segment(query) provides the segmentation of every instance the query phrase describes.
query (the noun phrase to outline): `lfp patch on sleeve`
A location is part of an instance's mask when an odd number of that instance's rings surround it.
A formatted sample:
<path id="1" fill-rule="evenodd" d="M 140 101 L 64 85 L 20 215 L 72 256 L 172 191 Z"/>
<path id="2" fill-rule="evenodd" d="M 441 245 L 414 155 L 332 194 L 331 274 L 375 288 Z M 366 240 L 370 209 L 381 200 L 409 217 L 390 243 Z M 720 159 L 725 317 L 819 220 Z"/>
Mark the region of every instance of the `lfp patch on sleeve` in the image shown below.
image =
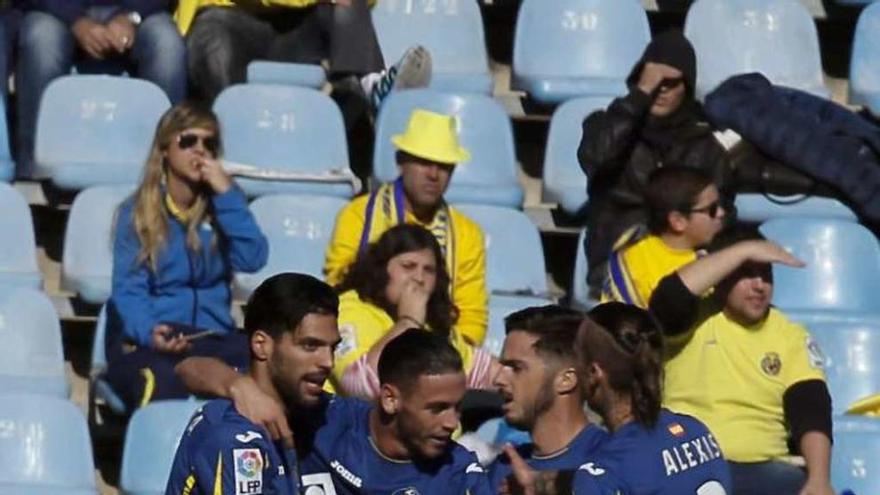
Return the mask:
<path id="1" fill-rule="evenodd" d="M 235 490 L 236 495 L 260 495 L 263 493 L 262 488 L 263 479 L 262 478 L 263 460 L 259 449 L 233 449 L 233 456 L 235 467 Z"/>

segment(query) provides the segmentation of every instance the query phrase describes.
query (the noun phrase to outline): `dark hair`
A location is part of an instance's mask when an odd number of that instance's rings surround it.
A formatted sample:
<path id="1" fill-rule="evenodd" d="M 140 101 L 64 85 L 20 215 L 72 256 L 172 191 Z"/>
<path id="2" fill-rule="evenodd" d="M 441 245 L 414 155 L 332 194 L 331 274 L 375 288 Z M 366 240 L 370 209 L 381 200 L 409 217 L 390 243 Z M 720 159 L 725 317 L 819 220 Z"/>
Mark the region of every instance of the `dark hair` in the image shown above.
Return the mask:
<path id="1" fill-rule="evenodd" d="M 711 178 L 706 174 L 696 169 L 677 166 L 668 166 L 657 169 L 650 175 L 645 197 L 648 208 L 648 228 L 652 234 L 658 235 L 669 230 L 668 217 L 671 212 L 678 212 L 688 214 L 693 207 L 700 193 L 713 183 Z"/>
<path id="2" fill-rule="evenodd" d="M 339 292 L 354 289 L 362 300 L 372 303 L 381 308 L 396 319 L 396 308 L 387 300 L 385 292 L 389 279 L 387 267 L 390 260 L 397 255 L 427 249 L 434 254 L 436 262 L 436 284 L 427 304 L 426 325 L 446 338 L 458 317 L 458 309 L 453 305 L 449 292 L 450 280 L 441 249 L 433 234 L 420 226 L 404 224 L 393 227 L 386 231 L 357 258 L 338 288 Z"/>
<path id="3" fill-rule="evenodd" d="M 639 307 L 618 302 L 609 302 L 594 307 L 582 324 L 578 338 L 578 349 L 582 358 L 588 363 L 596 362 L 607 375 L 610 387 L 616 391 L 630 393 L 633 413 L 639 423 L 651 427 L 657 422 L 662 402 L 662 363 L 663 339 L 659 325 L 650 313 Z"/>
<path id="4" fill-rule="evenodd" d="M 417 381 L 419 376 L 463 372 L 463 365 L 461 357 L 457 350 L 450 344 L 449 339 L 434 332 L 421 329 L 413 328 L 405 331 L 400 335 L 389 342 L 383 349 L 377 366 L 378 376 L 380 384 L 392 384 L 401 388 L 405 388 Z"/>
<path id="5" fill-rule="evenodd" d="M 247 302 L 244 325 L 246 332 L 251 336 L 257 330 L 261 330 L 269 334 L 272 338 L 277 339 L 286 331 L 295 331 L 304 317 L 309 314 L 317 314 L 338 316 L 338 297 L 329 285 L 311 276 L 298 273 L 281 273 L 264 280 L 252 294 Z"/>
<path id="6" fill-rule="evenodd" d="M 583 313 L 556 305 L 546 305 L 526 308 L 510 314 L 504 319 L 506 335 L 516 331 L 522 331 L 538 338 L 533 346 L 537 354 L 547 358 L 560 360 L 564 362 L 571 362 L 575 360 L 574 346 L 579 327 L 584 318 Z"/>
<path id="7" fill-rule="evenodd" d="M 713 294 L 713 298 L 723 305 L 731 288 L 743 277 L 750 277 L 759 276 L 763 278 L 769 283 L 773 283 L 772 267 L 770 263 L 762 263 L 747 261 L 741 265 L 718 283 Z M 767 240 L 756 226 L 748 225 L 736 225 L 721 232 L 711 243 L 709 250 L 713 252 L 722 250 L 740 242 L 756 240 Z"/>

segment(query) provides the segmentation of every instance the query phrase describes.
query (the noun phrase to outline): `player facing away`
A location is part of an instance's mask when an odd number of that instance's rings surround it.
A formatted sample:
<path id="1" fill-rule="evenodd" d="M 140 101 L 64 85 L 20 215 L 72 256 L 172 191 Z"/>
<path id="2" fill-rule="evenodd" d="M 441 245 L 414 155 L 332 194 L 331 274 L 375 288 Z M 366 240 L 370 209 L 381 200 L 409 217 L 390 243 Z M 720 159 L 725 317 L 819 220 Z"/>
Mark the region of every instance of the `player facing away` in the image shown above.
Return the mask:
<path id="1" fill-rule="evenodd" d="M 292 495 L 304 492 L 309 495 L 398 493 L 403 494 L 488 494 L 488 481 L 475 456 L 450 439 L 458 425 L 460 404 L 466 387 L 460 356 L 444 338 L 422 330 L 411 330 L 389 343 L 379 361 L 380 397 L 375 405 L 360 400 L 333 396 L 321 391 L 333 365 L 333 350 L 340 340 L 335 318 L 339 301 L 329 286 L 311 277 L 298 274 L 282 274 L 269 278 L 253 293 L 246 310 L 245 327 L 250 337 L 252 359 L 249 375 L 245 380 L 219 360 L 198 357 L 180 367 L 184 382 L 202 392 L 235 397 L 235 402 L 225 399 L 210 401 L 194 415 L 180 442 L 165 495 Z M 279 440 L 279 429 L 247 418 L 238 411 L 255 411 L 268 400 L 280 404 L 288 424 L 293 425 L 293 445 Z"/>
<path id="2" fill-rule="evenodd" d="M 535 472 L 508 445 L 505 450 L 512 459 L 515 477 L 508 479 L 508 492 L 533 494 L 570 493 L 577 495 L 608 494 L 647 495 L 732 495 L 729 468 L 714 436 L 701 422 L 692 417 L 674 413 L 661 407 L 662 337 L 658 324 L 648 312 L 635 306 L 611 301 L 595 307 L 581 325 L 576 342 L 577 365 L 589 406 L 601 415 L 611 434 L 609 439 L 593 454 L 585 456 L 583 465 L 574 472 Z"/>

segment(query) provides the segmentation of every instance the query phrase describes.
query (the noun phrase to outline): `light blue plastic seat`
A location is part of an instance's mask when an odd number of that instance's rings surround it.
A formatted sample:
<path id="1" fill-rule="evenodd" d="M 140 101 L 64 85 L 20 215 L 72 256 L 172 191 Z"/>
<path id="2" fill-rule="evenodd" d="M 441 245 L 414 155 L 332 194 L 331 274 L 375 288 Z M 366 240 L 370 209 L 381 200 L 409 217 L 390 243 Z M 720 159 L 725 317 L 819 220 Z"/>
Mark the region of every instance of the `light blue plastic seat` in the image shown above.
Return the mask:
<path id="1" fill-rule="evenodd" d="M 270 246 L 267 264 L 258 272 L 250 274 L 238 273 L 234 278 L 235 297 L 246 298 L 264 280 L 273 275 L 284 272 L 295 272 L 304 273 L 323 279 L 322 269 L 324 262 L 326 249 L 332 236 L 337 214 L 346 204 L 344 199 L 325 196 L 293 195 L 271 195 L 258 198 L 249 206 L 261 230 L 267 238 Z"/>
<path id="2" fill-rule="evenodd" d="M 189 400 L 169 400 L 153 402 L 137 410 L 129 422 L 125 439 L 120 477 L 120 489 L 124 495 L 161 495 L 165 493 L 165 489 L 179 441 L 193 414 L 204 402 Z"/>
<path id="3" fill-rule="evenodd" d="M 534 306 L 542 306 L 554 303 L 551 299 L 532 296 L 490 294 L 488 308 L 488 326 L 486 336 L 481 347 L 494 356 L 500 356 L 506 335 L 505 329 L 504 320 L 508 315 L 519 310 Z"/>
<path id="4" fill-rule="evenodd" d="M 808 265 L 804 268 L 793 268 L 774 264 L 774 288 L 773 303 L 786 311 L 812 314 L 816 316 L 826 315 L 830 318 L 841 316 L 860 316 L 880 313 L 880 246 L 872 233 L 858 223 L 829 219 L 790 218 L 771 220 L 763 224 L 760 229 L 767 238 L 778 243 Z"/>
<path id="5" fill-rule="evenodd" d="M 49 177 L 56 186 L 66 189 L 81 189 L 98 184 L 132 184 L 137 182 L 149 152 L 157 123 L 162 115 L 170 106 L 167 96 L 157 85 L 143 79 L 94 75 L 86 76 L 62 76 L 52 81 L 43 93 L 37 123 L 35 154 L 36 165 L 35 176 L 39 178 Z"/>
<path id="6" fill-rule="evenodd" d="M 383 105 L 378 119 L 374 152 L 374 174 L 378 180 L 385 182 L 394 180 L 399 174 L 395 159 L 396 149 L 390 140 L 392 136 L 404 132 L 412 111 L 417 108 L 455 116 L 458 120 L 458 130 L 460 143 L 471 152 L 471 160 L 457 165 L 445 197 L 448 202 L 470 202 L 519 208 L 523 200 L 523 192 L 517 177 L 517 166 L 511 122 L 503 107 L 493 99 L 485 95 L 443 93 L 430 90 L 408 90 L 390 94 Z"/>
<path id="7" fill-rule="evenodd" d="M 96 325 L 93 339 L 90 370 L 90 417 L 93 417 L 94 409 L 99 402 L 104 403 L 114 414 L 121 415 L 126 412 L 126 405 L 106 380 L 103 375 L 107 368 L 106 352 L 107 312 L 106 304 L 101 308 Z"/>
<path id="8" fill-rule="evenodd" d="M 480 226 L 483 233 L 486 252 L 486 288 L 492 293 L 504 295 L 535 296 L 546 298 L 548 293 L 544 256 L 539 230 L 526 214 L 517 210 L 488 205 L 466 204 L 458 204 L 454 206 Z"/>
<path id="9" fill-rule="evenodd" d="M 489 70 L 483 24 L 478 2 L 470 0 L 441 0 L 435 1 L 381 0 L 372 9 L 372 18 L 386 66 L 395 64 L 410 46 L 423 45 L 432 55 L 432 75 L 430 87 L 439 90 L 492 94 L 493 80 Z"/>
<path id="10" fill-rule="evenodd" d="M 798 201 L 792 201 L 798 198 L 786 196 L 774 197 L 772 201 L 762 194 L 752 193 L 737 194 L 735 202 L 737 210 L 737 219 L 744 222 L 758 223 L 776 218 L 804 217 L 836 219 L 857 222 L 858 218 L 848 206 L 833 198 L 812 196 Z"/>
<path id="11" fill-rule="evenodd" d="M 588 270 L 588 264 L 584 248 L 584 244 L 587 232 L 584 228 L 578 236 L 577 247 L 571 293 L 571 306 L 583 310 L 587 310 L 599 303 L 594 299 L 590 298 L 587 282 Z"/>
<path id="12" fill-rule="evenodd" d="M 321 89 L 326 82 L 326 73 L 321 65 L 278 62 L 263 60 L 255 60 L 247 65 L 247 83 L 289 85 L 317 89 Z"/>
<path id="13" fill-rule="evenodd" d="M 0 340 L 3 344 L 0 348 L 0 393 L 20 392 L 35 393 L 64 398 L 69 396 L 69 387 L 65 372 L 60 323 L 58 316 L 51 302 L 45 294 L 31 288 L 2 286 L 0 290 Z"/>
<path id="14" fill-rule="evenodd" d="M 852 48 L 852 54 L 850 66 L 850 86 L 849 93 L 851 103 L 867 106 L 875 115 L 880 115 L 880 3 L 873 3 L 862 11 L 856 26 Z"/>
<path id="15" fill-rule="evenodd" d="M 6 184 L 0 182 L 0 231 L 7 240 L 0 251 L 0 285 L 7 285 L 27 287 L 35 289 L 40 289 L 42 285 L 42 276 L 37 264 L 37 259 L 32 215 L 25 199 L 17 190 Z"/>
<path id="16" fill-rule="evenodd" d="M 542 103 L 557 103 L 580 96 L 621 95 L 627 92 L 625 80 L 651 38 L 646 12 L 638 0 L 523 0 L 518 15 L 515 35 L 513 59 L 513 87 L 527 92 L 533 98 Z"/>
<path id="17" fill-rule="evenodd" d="M 80 192 L 76 197 L 71 208 L 66 227 L 62 264 L 62 287 L 77 293 L 85 301 L 95 304 L 100 304 L 106 301 L 111 293 L 113 229 L 117 208 L 133 191 L 133 186 L 96 186 Z"/>
<path id="18" fill-rule="evenodd" d="M 2 394 L 0 398 L 0 493 L 38 495 L 97 495 L 91 443 L 85 419 L 79 409 L 71 401 L 54 397 L 25 394 Z"/>
<path id="19" fill-rule="evenodd" d="M 316 90 L 292 86 L 253 84 L 242 84 L 226 88 L 216 99 L 213 108 L 220 120 L 223 131 L 225 157 L 227 161 L 271 171 L 320 175 L 336 171 L 341 175 L 350 174 L 344 123 L 339 109 L 330 97 Z M 348 198 L 354 194 L 350 182 L 275 181 L 240 177 L 236 180 L 249 197 L 278 193 L 320 194 Z"/>
<path id="20" fill-rule="evenodd" d="M 6 118 L 0 119 L 0 181 L 12 181 L 15 175 L 15 164 L 11 154 L 8 125 Z M 7 115 L 5 106 L 7 102 L 0 97 L 0 115 Z"/>
<path id="21" fill-rule="evenodd" d="M 543 179 L 543 197 L 545 202 L 556 202 L 566 213 L 573 214 L 579 211 L 587 201 L 587 178 L 578 161 L 577 153 L 582 137 L 582 124 L 585 118 L 594 111 L 606 109 L 612 97 L 603 96 L 601 97 L 586 97 L 567 101 L 556 109 L 551 120 L 545 151 Z"/>
<path id="22" fill-rule="evenodd" d="M 775 84 L 792 87 L 825 97 L 829 94 L 824 85 L 817 31 L 811 14 L 799 0 L 698 0 L 690 6 L 685 23 L 685 35 L 693 44 L 697 57 L 697 96 L 702 97 L 730 76 L 751 72 L 761 72 Z"/>
<path id="23" fill-rule="evenodd" d="M 854 416 L 836 416 L 834 420 L 833 428 L 834 434 L 834 443 L 831 464 L 831 476 L 832 486 L 838 494 L 847 489 L 857 495 L 867 495 L 880 493 L 880 425 L 880 419 L 874 418 Z"/>
<path id="24" fill-rule="evenodd" d="M 863 323 L 831 322 L 813 323 L 809 325 L 809 331 L 825 357 L 825 372 L 832 399 L 835 414 L 844 414 L 856 401 L 872 395 L 880 393 L 880 322 L 868 322 Z"/>

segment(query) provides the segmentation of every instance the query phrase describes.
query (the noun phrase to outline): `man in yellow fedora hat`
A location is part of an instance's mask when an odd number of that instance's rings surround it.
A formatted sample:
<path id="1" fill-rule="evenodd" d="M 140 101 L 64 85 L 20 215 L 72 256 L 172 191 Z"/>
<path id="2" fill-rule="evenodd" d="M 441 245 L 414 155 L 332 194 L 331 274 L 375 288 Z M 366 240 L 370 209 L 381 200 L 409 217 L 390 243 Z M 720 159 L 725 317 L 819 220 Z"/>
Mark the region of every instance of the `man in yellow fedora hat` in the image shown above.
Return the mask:
<path id="1" fill-rule="evenodd" d="M 456 328 L 471 344 L 480 345 L 485 337 L 487 322 L 487 292 L 485 282 L 485 252 L 482 232 L 479 226 L 460 212 L 446 204 L 443 197 L 456 164 L 470 160 L 469 152 L 460 145 L 453 116 L 440 114 L 416 108 L 411 115 L 405 133 L 392 136 L 392 141 L 397 149 L 396 159 L 400 172 L 398 179 L 391 183 L 384 184 L 372 193 L 355 198 L 338 215 L 332 240 L 327 250 L 324 271 L 328 284 L 337 285 L 342 281 L 349 266 L 363 250 L 389 228 L 402 223 L 417 224 L 432 232 L 441 246 L 449 275 L 452 299 L 459 311 Z"/>

